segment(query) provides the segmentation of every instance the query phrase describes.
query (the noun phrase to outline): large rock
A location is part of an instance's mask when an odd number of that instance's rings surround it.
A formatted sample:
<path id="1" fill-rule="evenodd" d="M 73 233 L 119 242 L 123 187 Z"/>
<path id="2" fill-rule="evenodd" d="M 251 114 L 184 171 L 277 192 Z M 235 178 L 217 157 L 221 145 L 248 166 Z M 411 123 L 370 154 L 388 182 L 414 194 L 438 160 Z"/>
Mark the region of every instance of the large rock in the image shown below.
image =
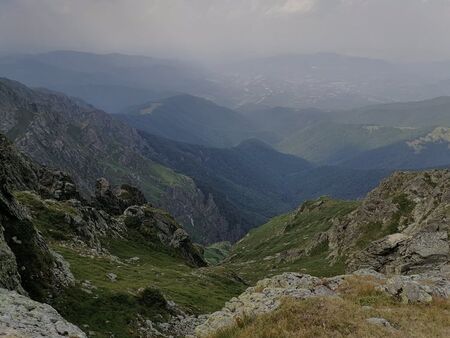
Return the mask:
<path id="1" fill-rule="evenodd" d="M 391 295 L 398 297 L 403 303 L 429 303 L 434 297 L 441 298 L 450 298 L 450 279 L 437 273 L 427 274 L 423 274 L 406 276 L 398 275 L 388 278 L 384 284 L 380 286 L 381 290 L 385 291 Z"/>
<path id="2" fill-rule="evenodd" d="M 105 252 L 102 242 L 108 238 L 123 238 L 126 234 L 126 228 L 123 223 L 113 216 L 102 210 L 99 210 L 90 206 L 84 205 L 77 200 L 70 200 L 65 203 L 70 206 L 72 212 L 66 213 L 64 218 L 64 222 L 67 228 L 67 234 L 70 234 L 74 243 L 78 246 L 85 246 L 93 250 L 98 253 Z M 45 201 L 45 204 L 52 203 L 51 201 Z"/>
<path id="3" fill-rule="evenodd" d="M 9 291 L 4 289 L 0 289 L 0 336 L 13 337 L 35 338 L 48 337 L 56 338 L 59 337 L 86 338 L 86 334 L 74 325 L 68 322 L 58 314 L 58 312 L 50 306 L 46 304 L 39 303 L 17 293 L 13 291 Z"/>
<path id="4" fill-rule="evenodd" d="M 82 199 L 71 176 L 64 172 L 59 170 L 52 170 L 45 168 L 41 167 L 38 171 L 39 188 L 38 192 L 45 198 L 52 198 L 56 200 L 66 200 L 75 199 L 80 200 Z"/>

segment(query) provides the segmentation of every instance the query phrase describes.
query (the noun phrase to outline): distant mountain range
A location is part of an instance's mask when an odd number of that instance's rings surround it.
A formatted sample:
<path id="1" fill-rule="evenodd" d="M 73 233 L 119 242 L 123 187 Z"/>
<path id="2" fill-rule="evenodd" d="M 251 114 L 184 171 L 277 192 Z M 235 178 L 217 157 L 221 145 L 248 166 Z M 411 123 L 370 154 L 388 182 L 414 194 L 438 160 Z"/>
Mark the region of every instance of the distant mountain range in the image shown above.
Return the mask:
<path id="1" fill-rule="evenodd" d="M 17 55 L 0 58 L 0 76 L 13 79 L 34 87 L 43 87 L 63 92 L 69 95 L 79 97 L 102 109 L 112 112 L 118 112 L 129 106 L 146 102 L 151 99 L 173 95 L 177 93 L 187 92 L 208 94 L 216 85 L 212 82 L 207 80 L 207 73 L 200 67 L 187 63 L 170 60 L 147 57 L 112 54 L 102 55 L 69 51 L 60 51 L 33 55 Z"/>
<path id="2" fill-rule="evenodd" d="M 347 109 L 373 104 L 417 100 L 450 95 L 450 74 L 447 63 L 438 63 L 403 65 L 374 59 L 326 53 L 303 55 L 284 55 L 253 59 L 224 65 L 204 66 L 191 62 L 148 57 L 117 54 L 96 54 L 71 51 L 59 51 L 41 54 L 0 56 L 0 76 L 10 78 L 34 87 L 43 87 L 79 97 L 101 109 L 114 113 L 123 111 L 126 107 L 140 105 L 150 101 L 185 93 L 209 99 L 233 109 L 255 105 L 271 107 L 283 106 L 297 109 L 313 107 L 326 110 Z"/>

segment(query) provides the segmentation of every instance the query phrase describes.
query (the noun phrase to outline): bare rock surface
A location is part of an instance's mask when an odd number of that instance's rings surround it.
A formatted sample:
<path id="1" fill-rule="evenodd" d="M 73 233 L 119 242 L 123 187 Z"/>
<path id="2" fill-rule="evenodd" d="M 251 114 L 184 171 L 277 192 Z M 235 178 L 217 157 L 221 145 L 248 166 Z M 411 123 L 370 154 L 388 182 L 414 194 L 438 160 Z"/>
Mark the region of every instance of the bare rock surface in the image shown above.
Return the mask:
<path id="1" fill-rule="evenodd" d="M 50 306 L 46 304 L 39 303 L 17 293 L 13 291 L 9 291 L 5 289 L 0 289 L 0 336 L 28 338 L 56 337 L 86 338 L 86 335 L 76 326 L 68 322 L 58 314 L 58 312 Z"/>

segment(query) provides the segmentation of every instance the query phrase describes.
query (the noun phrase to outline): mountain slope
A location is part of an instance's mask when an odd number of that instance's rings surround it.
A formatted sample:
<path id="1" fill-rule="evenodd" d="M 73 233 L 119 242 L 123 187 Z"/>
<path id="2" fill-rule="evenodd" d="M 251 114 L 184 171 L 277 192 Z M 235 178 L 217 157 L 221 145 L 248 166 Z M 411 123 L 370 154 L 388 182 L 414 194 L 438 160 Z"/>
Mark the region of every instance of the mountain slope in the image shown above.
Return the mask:
<path id="1" fill-rule="evenodd" d="M 299 110 L 285 107 L 265 108 L 257 108 L 249 110 L 240 108 L 244 116 L 251 121 L 254 126 L 259 130 L 261 138 L 274 145 L 278 143 L 292 134 L 329 118 L 327 113 L 321 111 L 316 109 L 307 109 Z"/>
<path id="2" fill-rule="evenodd" d="M 325 194 L 343 198 L 356 198 L 361 197 L 378 183 L 380 179 L 387 175 L 389 171 L 364 171 L 335 167 L 315 167 L 306 161 L 291 155 L 282 154 L 260 141 L 254 140 L 248 140 L 235 147 L 228 149 L 215 149 L 163 140 L 155 136 L 142 134 L 151 146 L 151 150 L 147 156 L 177 171 L 193 177 L 202 190 L 213 195 L 215 201 L 231 224 L 237 225 L 238 234 L 232 233 L 231 238 L 236 239 L 252 227 L 265 221 L 270 217 L 289 210 L 305 199 L 316 197 Z"/>
<path id="3" fill-rule="evenodd" d="M 383 104 L 370 106 L 354 110 L 344 114 L 344 118 L 350 123 L 354 123 L 373 124 L 386 126 L 405 127 L 417 127 L 415 128 L 426 127 L 441 126 L 450 127 L 450 97 L 444 96 L 428 100 L 423 101 Z M 343 117 L 337 115 L 340 119 Z"/>
<path id="4" fill-rule="evenodd" d="M 361 169 L 415 169 L 436 168 L 450 165 L 450 129 L 445 127 L 438 127 L 427 133 L 419 137 L 409 139 L 409 140 L 397 143 L 365 152 L 341 163 L 342 166 Z"/>
<path id="5" fill-rule="evenodd" d="M 276 148 L 284 152 L 294 154 L 314 162 L 330 164 L 338 163 L 355 156 L 360 153 L 411 138 L 424 133 L 422 129 L 385 127 L 374 125 L 366 125 L 344 124 L 328 122 L 324 122 L 315 124 L 291 134 L 276 145 Z"/>
<path id="6" fill-rule="evenodd" d="M 113 184 L 129 183 L 142 189 L 151 202 L 170 211 L 180 220 L 191 220 L 187 224 L 195 223 L 207 227 L 212 224 L 227 228 L 227 224 L 214 203 L 214 199 L 207 199 L 190 178 L 174 171 L 142 155 L 148 145 L 135 129 L 131 128 L 103 112 L 57 93 L 40 90 L 33 90 L 13 81 L 2 79 L 0 83 L 0 130 L 4 133 L 24 152 L 41 164 L 64 169 L 71 174 L 85 196 L 89 196 L 98 177 L 107 177 Z"/>
<path id="7" fill-rule="evenodd" d="M 254 128 L 248 120 L 238 113 L 227 108 L 219 106 L 210 101 L 189 95 L 180 95 L 157 101 L 153 101 L 143 105 L 129 109 L 126 114 L 121 114 L 117 117 L 135 128 L 170 139 L 178 141 L 215 147 L 227 147 L 235 145 L 241 141 L 248 138 L 255 133 Z"/>
<path id="8" fill-rule="evenodd" d="M 249 140 L 236 147 L 227 149 L 216 149 L 164 140 L 152 135 L 142 134 L 151 146 L 152 151 L 147 156 L 175 170 L 186 174 L 194 179 L 202 190 L 213 196 L 215 201 L 224 214 L 230 225 L 234 225 L 236 229 L 228 228 L 220 231 L 228 231 L 227 239 L 236 240 L 243 235 L 245 231 L 281 211 L 289 209 L 290 205 L 290 196 L 284 192 L 288 176 L 311 167 L 306 161 L 296 157 L 279 153 L 258 140 Z M 225 237 L 212 239 L 217 241 Z M 208 229 L 202 230 L 207 233 Z"/>

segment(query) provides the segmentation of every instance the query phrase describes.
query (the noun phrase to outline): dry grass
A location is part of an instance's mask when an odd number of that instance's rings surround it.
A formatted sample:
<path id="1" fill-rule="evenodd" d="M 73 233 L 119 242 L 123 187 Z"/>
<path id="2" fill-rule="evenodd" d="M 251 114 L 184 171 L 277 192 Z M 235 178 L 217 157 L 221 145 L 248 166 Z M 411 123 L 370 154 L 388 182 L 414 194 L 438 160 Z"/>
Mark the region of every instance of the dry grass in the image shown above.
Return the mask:
<path id="1" fill-rule="evenodd" d="M 276 311 L 216 334 L 211 338 L 268 338 L 321 337 L 399 337 L 403 338 L 416 337 L 424 338 L 435 337 L 450 337 L 450 300 L 436 300 L 429 304 L 421 305 L 404 305 L 376 290 L 375 280 L 366 277 L 362 278 L 351 278 L 341 287 L 342 297 L 313 298 L 304 300 L 285 300 L 281 307 Z M 393 328 L 386 328 L 369 323 L 365 320 L 372 317 L 379 317 L 384 318 L 390 322 Z"/>

